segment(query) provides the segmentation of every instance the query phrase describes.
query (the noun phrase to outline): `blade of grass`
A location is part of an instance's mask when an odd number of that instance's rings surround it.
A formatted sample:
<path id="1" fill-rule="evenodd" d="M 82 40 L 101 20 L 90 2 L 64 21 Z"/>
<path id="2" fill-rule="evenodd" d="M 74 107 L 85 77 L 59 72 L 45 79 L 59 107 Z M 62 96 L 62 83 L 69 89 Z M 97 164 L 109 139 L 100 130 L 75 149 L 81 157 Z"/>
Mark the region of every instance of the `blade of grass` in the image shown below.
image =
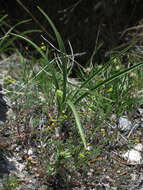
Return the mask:
<path id="1" fill-rule="evenodd" d="M 32 20 L 30 19 L 26 20 L 20 22 L 16 24 L 8 30 L 8 31 L 0 41 L 0 46 L 1 48 L 4 41 L 10 33 L 14 28 L 20 25 L 28 22 Z"/>
<path id="2" fill-rule="evenodd" d="M 39 10 L 44 16 L 48 21 L 50 24 L 54 32 L 55 33 L 59 48 L 61 52 L 62 67 L 63 71 L 62 70 L 63 74 L 63 100 L 62 100 L 64 104 L 66 97 L 66 93 L 67 77 L 67 63 L 66 52 L 64 44 L 59 32 L 57 30 L 55 26 L 52 21 L 44 11 L 38 6 L 37 8 L 39 9 Z"/>
<path id="3" fill-rule="evenodd" d="M 86 143 L 85 136 L 81 125 L 80 118 L 77 111 L 76 110 L 74 104 L 69 100 L 68 99 L 67 103 L 70 107 L 73 112 L 77 126 L 82 140 L 85 148 L 85 150 L 87 146 Z"/>
<path id="4" fill-rule="evenodd" d="M 5 51 L 17 38 L 18 37 L 14 37 L 10 39 L 6 42 L 5 43 L 0 49 L 0 53 Z M 28 30 L 24 32 L 19 35 L 24 35 L 35 32 L 41 32 L 41 30 Z"/>
<path id="5" fill-rule="evenodd" d="M 103 43 L 101 43 L 101 45 L 100 43 L 98 47 L 97 48 L 95 44 L 95 47 L 91 56 L 87 63 L 87 65 L 90 65 L 93 61 L 94 56 L 96 55 L 103 45 Z"/>
<path id="6" fill-rule="evenodd" d="M 122 71 L 115 74 L 107 79 L 106 79 L 93 87 L 94 88 L 89 89 L 88 91 L 84 93 L 75 100 L 74 104 L 76 104 L 89 94 L 90 94 L 91 91 L 95 90 L 100 87 L 118 78 L 124 75 L 137 68 L 141 66 L 143 66 L 143 61 L 141 61 L 141 62 L 135 65 L 130 67 L 130 68 L 125 69 Z"/>
<path id="7" fill-rule="evenodd" d="M 49 61 L 45 53 L 44 54 L 40 47 L 38 47 L 35 43 L 28 39 L 18 34 L 13 33 L 9 33 L 12 35 L 22 39 L 26 41 L 34 47 L 41 55 L 47 63 L 48 64 L 49 62 Z M 55 72 L 54 68 L 52 64 L 49 65 L 50 67 L 50 68 L 52 75 L 53 79 L 56 89 L 59 89 L 59 86 L 57 78 L 55 74 Z"/>
<path id="8" fill-rule="evenodd" d="M 114 56 L 106 63 L 96 72 L 91 76 L 84 82 L 83 81 L 83 85 L 82 83 L 80 87 L 79 85 L 79 89 L 78 87 L 74 94 L 72 100 L 76 97 L 80 90 L 86 86 L 84 85 L 87 85 L 96 75 L 100 73 L 109 66 L 109 65 L 114 59 L 119 57 L 129 50 L 133 45 L 133 44 L 129 46 L 120 52 L 116 55 Z"/>
<path id="9" fill-rule="evenodd" d="M 63 41 L 60 35 L 52 21 L 44 11 L 38 6 L 38 8 L 40 11 L 48 21 L 50 24 L 56 36 L 57 41 L 59 46 L 59 50 L 60 49 L 62 53 L 66 53 Z"/>
<path id="10" fill-rule="evenodd" d="M 4 16 L 0 18 L 0 27 L 2 25 L 2 21 L 8 16 L 7 14 L 5 15 Z"/>
<path id="11" fill-rule="evenodd" d="M 39 25 L 42 30 L 42 31 L 46 32 L 46 29 L 45 28 L 37 19 L 28 8 L 28 7 L 25 6 L 22 2 L 23 1 L 17 0 L 16 0 L 19 4 L 31 17 L 36 24 Z M 52 35 L 51 34 L 47 32 L 48 36 L 51 40 L 54 40 Z"/>
<path id="12" fill-rule="evenodd" d="M 101 73 L 101 71 L 102 71 L 107 67 L 106 63 L 105 65 L 102 66 L 104 67 L 102 67 L 90 77 L 84 82 L 82 83 L 80 87 L 78 87 L 73 96 L 72 100 L 76 97 L 80 90 L 85 87 L 85 85 L 89 83 L 97 74 Z"/>

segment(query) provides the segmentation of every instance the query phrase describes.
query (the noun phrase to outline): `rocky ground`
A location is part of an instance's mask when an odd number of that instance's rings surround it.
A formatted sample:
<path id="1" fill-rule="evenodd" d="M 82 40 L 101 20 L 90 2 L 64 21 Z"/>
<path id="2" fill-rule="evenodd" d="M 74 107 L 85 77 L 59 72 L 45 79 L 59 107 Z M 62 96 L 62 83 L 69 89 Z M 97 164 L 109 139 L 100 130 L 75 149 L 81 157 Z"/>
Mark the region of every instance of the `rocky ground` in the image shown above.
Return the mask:
<path id="1" fill-rule="evenodd" d="M 15 108 L 11 109 L 7 112 L 8 118 L 6 122 L 1 122 L 0 125 L 0 190 L 65 190 L 98 190 L 102 189 L 111 190 L 143 190 L 143 163 L 142 159 L 143 153 L 143 110 L 142 105 L 129 115 L 126 115 L 118 118 L 116 114 L 111 115 L 110 121 L 105 121 L 104 126 L 107 130 L 100 136 L 93 138 L 93 144 L 102 139 L 110 136 L 112 140 L 105 143 L 99 156 L 87 161 L 87 167 L 84 172 L 83 169 L 74 172 L 74 175 L 70 173 L 70 168 L 68 172 L 65 168 L 60 168 L 58 173 L 52 178 L 47 181 L 45 179 L 44 168 L 42 172 L 38 162 L 38 154 L 36 145 L 32 143 L 31 139 L 35 138 L 35 132 L 31 133 L 25 132 L 23 124 L 21 122 L 20 134 L 15 125 L 19 122 L 20 112 L 19 115 Z M 8 69 L 10 65 L 4 63 L 9 63 L 9 58 L 0 62 L 0 83 L 2 83 L 2 78 L 10 74 Z M 26 114 L 26 110 L 22 114 Z M 12 116 L 13 120 L 10 119 Z"/>

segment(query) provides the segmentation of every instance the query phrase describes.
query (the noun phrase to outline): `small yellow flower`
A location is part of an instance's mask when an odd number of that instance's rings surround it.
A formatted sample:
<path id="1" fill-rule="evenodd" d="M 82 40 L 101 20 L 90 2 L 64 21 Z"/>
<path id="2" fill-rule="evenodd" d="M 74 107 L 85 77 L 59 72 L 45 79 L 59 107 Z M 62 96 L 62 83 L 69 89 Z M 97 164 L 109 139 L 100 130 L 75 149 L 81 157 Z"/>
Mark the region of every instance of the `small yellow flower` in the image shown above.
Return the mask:
<path id="1" fill-rule="evenodd" d="M 82 153 L 80 153 L 79 156 L 80 158 L 84 158 L 86 156 Z"/>
<path id="2" fill-rule="evenodd" d="M 48 115 L 50 119 L 50 121 L 54 121 L 52 122 L 56 121 L 54 120 L 52 115 L 50 114 L 48 114 Z"/>
<path id="3" fill-rule="evenodd" d="M 113 90 L 113 88 L 109 88 L 107 92 L 112 92 Z"/>
<path id="4" fill-rule="evenodd" d="M 64 116 L 65 120 L 67 117 L 68 116 L 64 114 L 63 118 Z"/>
<path id="5" fill-rule="evenodd" d="M 102 128 L 100 131 L 103 133 L 105 133 L 105 129 Z"/>
<path id="6" fill-rule="evenodd" d="M 51 128 L 52 127 L 48 126 L 46 128 L 42 130 L 42 134 L 43 133 L 47 132 L 51 130 Z"/>
<path id="7" fill-rule="evenodd" d="M 42 41 L 41 45 L 41 49 L 45 51 L 46 49 L 46 47 L 44 43 Z"/>
<path id="8" fill-rule="evenodd" d="M 138 143 L 139 142 L 139 138 L 135 138 L 134 141 Z"/>
<path id="9" fill-rule="evenodd" d="M 55 125 L 55 123 L 52 123 L 51 126 L 54 127 Z"/>

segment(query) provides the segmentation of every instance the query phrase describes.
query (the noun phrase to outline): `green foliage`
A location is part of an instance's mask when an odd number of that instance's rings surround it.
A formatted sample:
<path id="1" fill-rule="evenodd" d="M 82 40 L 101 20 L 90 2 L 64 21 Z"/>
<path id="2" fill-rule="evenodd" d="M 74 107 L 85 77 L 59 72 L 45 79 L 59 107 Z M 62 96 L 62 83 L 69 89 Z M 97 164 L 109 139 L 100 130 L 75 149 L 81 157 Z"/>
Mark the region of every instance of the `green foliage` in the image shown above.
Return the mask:
<path id="1" fill-rule="evenodd" d="M 94 94 L 97 89 L 102 87 L 110 83 L 111 82 L 116 80 L 124 76 L 135 69 L 139 68 L 143 65 L 143 61 L 137 64 L 125 69 L 119 71 L 102 80 L 97 80 L 94 85 L 92 82 L 100 73 L 106 72 L 106 71 L 111 64 L 117 62 L 114 60 L 116 60 L 120 57 L 132 47 L 134 45 L 131 45 L 114 56 L 106 63 L 99 69 L 98 68 L 97 72 L 93 72 L 93 69 L 91 69 L 91 74 L 79 85 L 78 85 L 71 94 L 69 87 L 67 83 L 67 66 L 68 58 L 66 55 L 64 44 L 60 35 L 50 18 L 47 16 L 45 12 L 38 7 L 40 11 L 45 17 L 50 24 L 56 36 L 57 41 L 59 46 L 59 50 L 60 54 L 62 67 L 60 67 L 59 73 L 56 72 L 56 68 L 55 64 L 56 64 L 54 60 L 49 60 L 46 55 L 44 51 L 33 42 L 30 40 L 20 35 L 9 32 L 11 35 L 22 39 L 26 41 L 34 47 L 41 55 L 45 66 L 44 67 L 41 71 L 42 72 L 46 69 L 48 69 L 51 77 L 51 80 L 54 82 L 57 100 L 58 112 L 58 117 L 57 119 L 61 117 L 62 112 L 66 112 L 67 116 L 70 109 L 66 106 L 68 105 L 70 106 L 74 114 L 75 120 L 77 124 L 78 128 L 80 134 L 85 147 L 86 147 L 85 139 L 83 137 L 83 130 L 78 116 L 78 120 L 77 118 L 77 110 L 75 113 L 75 107 L 73 106 L 81 102 L 82 102 L 83 99 Z M 62 77 L 59 82 L 58 75 Z M 63 95 L 59 97 L 58 93 L 59 92 Z M 44 84 L 46 79 L 43 79 Z M 36 78 L 40 73 L 35 77 Z M 62 102 L 61 100 L 62 97 Z"/>
<path id="2" fill-rule="evenodd" d="M 67 103 L 69 105 L 73 112 L 76 122 L 80 135 L 84 145 L 85 149 L 87 148 L 85 137 L 83 130 L 81 125 L 80 118 L 77 111 L 76 110 L 74 105 L 69 99 Z"/>
<path id="3" fill-rule="evenodd" d="M 16 104 L 19 98 L 20 100 L 17 113 L 18 115 L 16 123 L 21 123 L 28 128 L 29 127 L 31 133 L 29 137 L 34 137 L 31 143 L 35 143 L 36 147 L 40 146 L 40 153 L 37 159 L 39 159 L 41 164 L 39 167 L 41 167 L 48 177 L 53 176 L 59 171 L 61 167 L 71 169 L 74 175 L 74 170 L 82 168 L 86 169 L 101 153 L 107 143 L 113 141 L 116 136 L 116 132 L 110 135 L 106 132 L 106 128 L 102 123 L 108 121 L 112 113 L 116 113 L 120 116 L 126 110 L 133 109 L 133 105 L 140 103 L 140 97 L 135 97 L 136 92 L 143 88 L 142 82 L 142 69 L 143 61 L 135 59 L 132 65 L 128 64 L 125 66 L 122 62 L 122 57 L 133 45 L 133 44 L 112 57 L 108 62 L 101 66 L 96 64 L 89 68 L 85 68 L 79 69 L 79 81 L 74 81 L 70 80 L 68 71 L 73 67 L 70 64 L 71 59 L 67 54 L 61 37 L 54 24 L 44 11 L 38 8 L 50 24 L 55 34 L 58 44 L 57 54 L 54 59 L 49 48 L 45 44 L 40 47 L 36 44 L 24 36 L 25 32 L 21 34 L 16 34 L 10 29 L 0 42 L 1 45 L 0 52 L 4 52 L 15 39 L 20 38 L 36 49 L 40 56 L 38 60 L 33 59 L 30 63 L 22 62 L 22 76 L 16 84 L 12 77 L 7 76 L 4 80 L 4 85 L 9 91 L 9 95 Z M 12 37 L 6 43 L 7 45 L 4 43 L 8 36 L 8 35 Z M 17 185 L 16 180 L 9 184 Z M 38 70 L 34 71 L 34 66 L 38 66 Z M 131 62 L 130 56 L 126 62 Z M 89 60 L 93 60 L 92 56 Z"/>
<path id="4" fill-rule="evenodd" d="M 62 64 L 62 68 L 63 84 L 63 104 L 65 101 L 67 93 L 66 95 L 67 86 L 66 88 L 67 82 L 67 61 L 68 61 L 66 57 L 66 52 L 63 41 L 60 35 L 55 26 L 51 20 L 45 12 L 39 7 L 38 8 L 42 14 L 43 14 L 50 24 L 56 36 L 56 37 L 60 51 L 61 60 Z"/>

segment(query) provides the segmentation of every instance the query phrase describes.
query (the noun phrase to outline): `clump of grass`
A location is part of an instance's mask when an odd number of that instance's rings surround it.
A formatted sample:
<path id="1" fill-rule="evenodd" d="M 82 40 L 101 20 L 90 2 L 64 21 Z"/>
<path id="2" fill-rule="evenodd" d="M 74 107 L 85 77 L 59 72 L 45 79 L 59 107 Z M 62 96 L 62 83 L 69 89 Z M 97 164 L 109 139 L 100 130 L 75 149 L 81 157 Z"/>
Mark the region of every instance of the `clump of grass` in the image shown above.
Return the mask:
<path id="1" fill-rule="evenodd" d="M 62 38 L 51 20 L 44 11 L 39 8 L 40 11 L 45 17 L 50 24 L 55 34 L 58 43 L 57 54 L 54 59 L 50 55 L 50 48 L 44 46 L 40 47 L 33 42 L 22 35 L 16 34 L 11 31 L 8 33 L 14 38 L 19 38 L 24 40 L 34 47 L 41 56 L 37 63 L 32 64 L 33 68 L 37 64 L 38 68 L 37 73 L 27 71 L 25 66 L 25 73 L 27 73 L 20 84 L 24 83 L 18 91 L 17 89 L 18 98 L 23 100 L 19 105 L 19 109 L 17 113 L 17 123 L 24 122 L 25 126 L 29 127 L 30 138 L 33 144 L 33 139 L 37 147 L 40 146 L 40 150 L 37 150 L 38 154 L 39 168 L 41 167 L 48 177 L 56 175 L 60 169 L 66 170 L 66 168 L 70 168 L 71 175 L 74 175 L 74 171 L 79 169 L 88 170 L 88 165 L 93 162 L 101 153 L 106 143 L 116 137 L 113 135 L 109 135 L 105 125 L 103 126 L 104 121 L 108 120 L 111 114 L 115 113 L 119 115 L 132 108 L 139 102 L 139 97 L 134 95 L 143 87 L 140 81 L 142 81 L 142 70 L 143 60 L 138 62 L 135 58 L 131 67 L 128 63 L 125 66 L 122 62 L 122 57 L 132 46 L 132 45 L 113 56 L 112 56 L 108 62 L 101 66 L 95 64 L 90 68 L 84 68 L 80 69 L 79 82 L 75 83 L 70 81 L 69 77 L 72 67 L 71 60 L 74 59 L 67 55 Z M 130 59 L 126 60 L 130 63 Z"/>
<path id="2" fill-rule="evenodd" d="M 76 123 L 78 127 L 80 135 L 84 145 L 85 149 L 87 147 L 84 133 L 80 122 L 80 118 L 77 111 L 74 110 L 76 110 L 75 105 L 79 103 L 85 98 L 95 93 L 97 89 L 106 85 L 113 81 L 117 80 L 122 77 L 126 75 L 133 70 L 138 68 L 143 65 L 142 61 L 139 63 L 128 68 L 122 69 L 121 69 L 113 74 L 106 69 L 113 67 L 111 66 L 112 62 L 119 57 L 129 50 L 131 46 L 130 46 L 119 53 L 109 60 L 108 62 L 95 72 L 93 72 L 94 68 L 91 71 L 91 72 L 90 76 L 85 78 L 84 82 L 80 85 L 76 87 L 72 93 L 70 92 L 69 87 L 67 82 L 68 70 L 68 65 L 69 59 L 67 56 L 65 49 L 64 44 L 60 35 L 50 18 L 49 18 L 43 10 L 38 7 L 40 11 L 45 17 L 50 24 L 52 28 L 55 33 L 59 48 L 60 64 L 60 68 L 59 72 L 56 72 L 56 62 L 54 61 L 58 58 L 54 58 L 56 59 L 50 61 L 47 57 L 43 50 L 30 40 L 20 35 L 15 34 L 11 33 L 12 36 L 18 37 L 26 41 L 36 48 L 36 49 L 41 55 L 43 59 L 43 62 L 45 66 L 43 68 L 40 72 L 46 71 L 47 70 L 54 85 L 53 88 L 55 90 L 57 99 L 58 113 L 57 115 L 59 119 L 63 111 L 65 112 L 69 112 L 69 107 L 71 108 L 74 114 Z M 95 77 L 99 74 L 105 72 L 103 71 L 108 72 L 104 78 L 103 80 L 96 80 L 95 84 L 91 86 L 92 81 L 95 81 Z M 59 82 L 58 75 L 62 77 L 61 78 Z M 43 80 L 43 83 L 45 83 L 45 80 Z M 39 72 L 36 77 L 40 74 Z"/>

